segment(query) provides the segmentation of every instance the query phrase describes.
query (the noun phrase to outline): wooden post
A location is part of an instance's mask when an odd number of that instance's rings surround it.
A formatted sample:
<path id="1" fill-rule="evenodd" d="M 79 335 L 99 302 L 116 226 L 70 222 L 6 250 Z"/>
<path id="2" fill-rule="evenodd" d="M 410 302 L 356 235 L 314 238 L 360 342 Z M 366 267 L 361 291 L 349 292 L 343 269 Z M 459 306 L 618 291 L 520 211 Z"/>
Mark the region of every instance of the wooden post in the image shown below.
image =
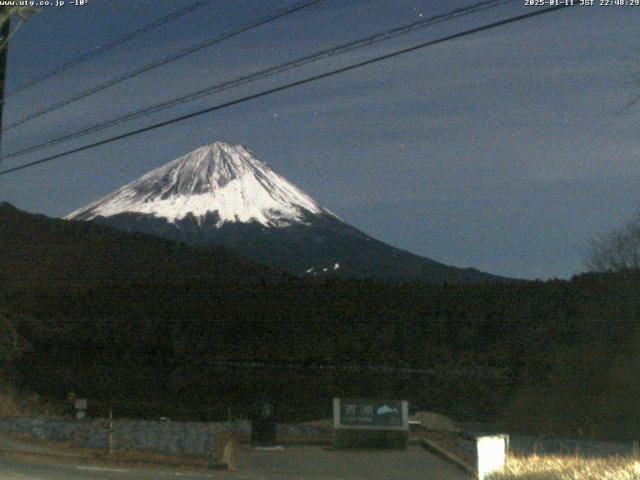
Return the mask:
<path id="1" fill-rule="evenodd" d="M 227 437 L 226 442 L 224 446 L 222 458 L 222 463 L 226 466 L 228 471 L 234 472 L 237 471 L 236 461 L 237 455 L 237 443 L 235 438 L 235 434 L 231 431 L 231 435 Z"/>
<path id="2" fill-rule="evenodd" d="M 113 455 L 113 413 L 111 408 L 109 411 L 108 433 L 108 455 L 111 456 Z"/>
<path id="3" fill-rule="evenodd" d="M 640 444 L 637 440 L 632 442 L 632 453 L 634 458 L 638 458 L 640 454 Z"/>

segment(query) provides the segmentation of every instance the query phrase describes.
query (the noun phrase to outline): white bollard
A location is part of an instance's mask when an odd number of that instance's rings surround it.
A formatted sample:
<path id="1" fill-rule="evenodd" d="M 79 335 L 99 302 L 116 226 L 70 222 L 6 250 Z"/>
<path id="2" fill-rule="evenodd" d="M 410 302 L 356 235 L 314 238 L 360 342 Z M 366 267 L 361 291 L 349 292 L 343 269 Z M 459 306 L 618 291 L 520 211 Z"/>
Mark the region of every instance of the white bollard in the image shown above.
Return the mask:
<path id="1" fill-rule="evenodd" d="M 508 439 L 508 435 L 494 435 L 490 436 L 482 436 L 476 438 L 477 459 L 478 480 L 485 480 L 490 474 L 502 472 L 504 469 Z"/>

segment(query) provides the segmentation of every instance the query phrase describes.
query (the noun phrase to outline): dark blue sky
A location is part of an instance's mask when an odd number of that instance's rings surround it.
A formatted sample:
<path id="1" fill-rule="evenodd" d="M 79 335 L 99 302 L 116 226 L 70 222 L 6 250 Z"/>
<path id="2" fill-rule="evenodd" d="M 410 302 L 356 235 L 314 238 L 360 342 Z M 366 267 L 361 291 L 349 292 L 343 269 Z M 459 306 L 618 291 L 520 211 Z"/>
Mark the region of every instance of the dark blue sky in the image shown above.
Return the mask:
<path id="1" fill-rule="evenodd" d="M 242 143 L 286 177 L 351 224 L 388 243 L 451 265 L 476 267 L 493 273 L 526 278 L 568 277 L 580 271 L 589 238 L 618 224 L 640 207 L 639 110 L 625 107 L 640 91 L 640 30 L 640 7 L 597 7 L 568 9 L 402 56 L 387 62 L 277 94 L 0 178 L 0 198 L 28 211 L 60 217 L 184 153 L 217 140 Z M 368 34 L 472 3 L 468 1 L 326 0 L 320 4 L 146 74 L 3 134 L 4 153 L 182 94 Z M 5 110 L 5 125 L 26 114 L 175 51 L 293 3 L 280 0 L 221 0 L 8 100 Z M 86 7 L 45 8 L 19 31 L 10 46 L 8 89 L 192 1 L 188 0 L 90 0 Z M 46 151 L 52 153 L 336 67 L 529 10 L 524 1 L 453 21 L 251 85 L 231 90 Z M 4 168 L 41 157 L 36 154 L 3 163 Z"/>

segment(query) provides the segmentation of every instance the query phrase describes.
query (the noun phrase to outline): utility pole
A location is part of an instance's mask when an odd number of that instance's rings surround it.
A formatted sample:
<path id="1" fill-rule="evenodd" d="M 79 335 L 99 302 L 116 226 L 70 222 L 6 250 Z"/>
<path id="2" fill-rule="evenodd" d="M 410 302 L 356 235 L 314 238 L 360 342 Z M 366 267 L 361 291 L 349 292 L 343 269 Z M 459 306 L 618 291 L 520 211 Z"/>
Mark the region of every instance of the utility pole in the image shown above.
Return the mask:
<path id="1" fill-rule="evenodd" d="M 6 69 L 7 62 L 8 42 L 6 42 L 4 46 L 0 51 L 0 155 L 2 152 L 2 133 L 1 131 L 3 123 L 4 97 L 5 91 Z M 10 16 L 8 16 L 0 30 L 0 36 L 4 42 L 9 37 L 10 31 Z"/>

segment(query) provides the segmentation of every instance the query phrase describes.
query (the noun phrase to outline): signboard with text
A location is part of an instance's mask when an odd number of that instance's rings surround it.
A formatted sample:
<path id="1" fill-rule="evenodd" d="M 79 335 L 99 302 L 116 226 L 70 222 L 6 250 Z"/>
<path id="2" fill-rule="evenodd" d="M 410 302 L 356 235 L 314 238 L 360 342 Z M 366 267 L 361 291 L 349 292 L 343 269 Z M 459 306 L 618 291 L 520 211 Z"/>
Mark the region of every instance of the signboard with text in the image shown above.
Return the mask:
<path id="1" fill-rule="evenodd" d="M 334 428 L 339 429 L 360 429 L 383 430 L 408 430 L 408 402 L 400 400 L 378 400 L 356 399 L 334 399 Z"/>

